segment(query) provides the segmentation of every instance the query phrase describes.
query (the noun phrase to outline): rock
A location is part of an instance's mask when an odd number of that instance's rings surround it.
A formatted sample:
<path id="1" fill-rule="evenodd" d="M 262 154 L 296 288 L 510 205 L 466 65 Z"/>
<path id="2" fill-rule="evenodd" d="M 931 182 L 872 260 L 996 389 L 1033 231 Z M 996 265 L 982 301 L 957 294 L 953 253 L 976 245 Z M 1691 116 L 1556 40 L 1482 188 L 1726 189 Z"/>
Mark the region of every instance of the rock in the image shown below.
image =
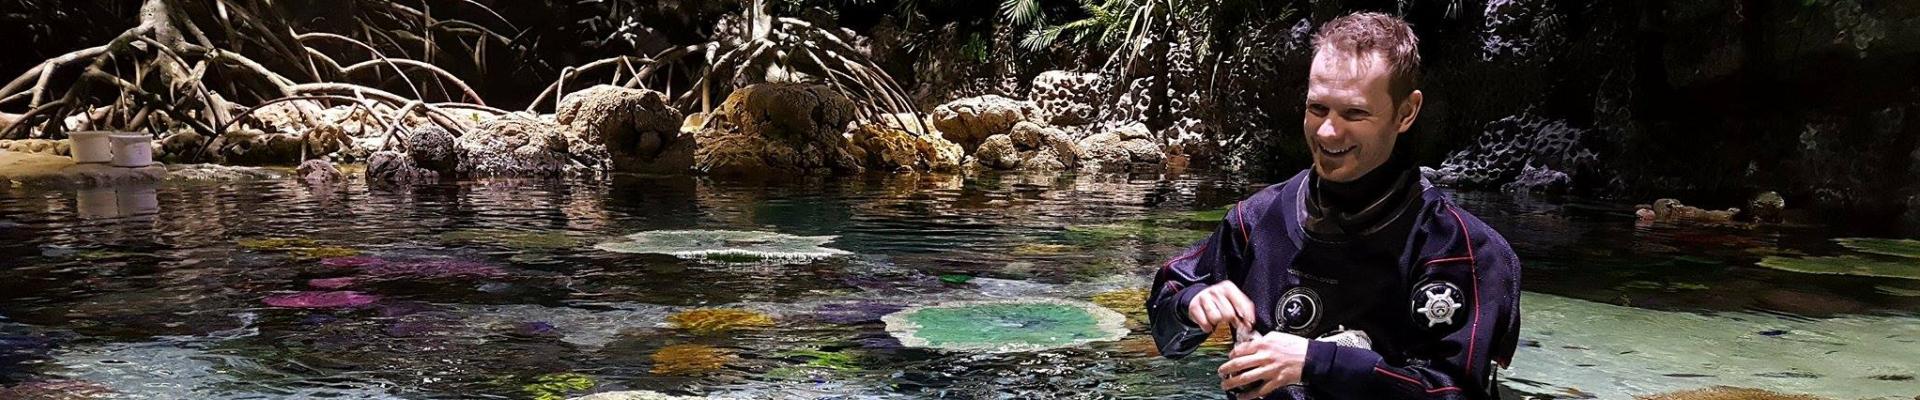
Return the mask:
<path id="1" fill-rule="evenodd" d="M 1441 164 L 1434 183 L 1475 187 L 1506 187 L 1508 183 L 1516 182 L 1529 169 L 1535 169 L 1527 179 L 1531 181 L 1514 187 L 1529 189 L 1542 183 L 1553 185 L 1562 180 L 1571 185 L 1573 177 L 1564 175 L 1597 162 L 1597 155 L 1582 146 L 1580 141 L 1588 131 L 1570 126 L 1565 121 L 1533 115 L 1530 111 L 1507 117 L 1488 124 L 1472 146 L 1452 153 Z"/>
<path id="2" fill-rule="evenodd" d="M 305 182 L 316 185 L 334 183 L 341 181 L 344 176 L 332 163 L 321 159 L 311 159 L 302 163 L 295 171 Z"/>
<path id="3" fill-rule="evenodd" d="M 1045 127 L 1032 122 L 1022 121 L 1014 126 L 1009 134 L 990 136 L 974 154 L 975 165 L 979 167 L 1005 170 L 1016 169 L 1035 171 L 1055 171 L 1075 169 L 1079 166 L 1082 155 L 1081 148 L 1065 133 L 1056 128 Z"/>
<path id="4" fill-rule="evenodd" d="M 1016 123 L 1025 120 L 1035 112 L 1032 102 L 1020 101 L 996 95 L 987 95 L 960 99 L 935 107 L 933 114 L 934 127 L 948 140 L 960 144 L 966 151 L 973 151 L 990 136 L 1008 133 Z"/>
<path id="5" fill-rule="evenodd" d="M 1151 139 L 1149 133 L 1144 125 L 1136 123 L 1118 129 L 1093 135 L 1081 140 L 1078 144 L 1084 154 L 1083 163 L 1089 168 L 1107 171 L 1126 171 L 1137 165 L 1158 167 L 1165 159 L 1165 155 Z"/>
<path id="6" fill-rule="evenodd" d="M 1785 201 L 1777 192 L 1768 191 L 1759 194 L 1748 202 L 1748 219 L 1757 222 L 1767 222 L 1776 223 L 1782 221 L 1782 213 L 1785 207 Z"/>
<path id="7" fill-rule="evenodd" d="M 1100 91 L 1101 77 L 1098 73 L 1077 73 L 1057 70 L 1044 72 L 1033 78 L 1030 97 L 1043 120 L 1053 125 L 1064 126 L 1082 125 L 1092 122 L 1097 112 L 1098 95 Z"/>
<path id="8" fill-rule="evenodd" d="M 231 130 L 223 134 L 220 157 L 229 162 L 252 165 L 293 165 L 304 158 L 316 158 L 351 148 L 357 137 L 374 136 L 384 132 L 378 118 L 364 108 L 348 106 L 323 107 L 320 103 L 312 101 L 288 101 L 263 106 L 253 112 L 251 122 L 244 128 Z"/>
<path id="9" fill-rule="evenodd" d="M 857 156 L 866 168 L 886 170 L 946 171 L 956 168 L 962 161 L 964 154 L 960 146 L 933 133 L 915 134 L 890 123 L 868 123 L 856 127 L 849 136 Z M 908 129 L 919 129 L 911 122 L 907 122 Z"/>
<path id="10" fill-rule="evenodd" d="M 383 183 L 396 184 L 405 184 L 431 182 L 439 180 L 439 174 L 433 171 L 420 168 L 415 165 L 408 154 L 392 151 L 379 151 L 371 154 L 367 162 L 366 173 L 366 179 L 369 184 Z"/>
<path id="11" fill-rule="evenodd" d="M 681 143 L 691 141 L 692 135 L 682 135 L 683 123 L 688 120 L 680 111 L 669 105 L 665 95 L 649 90 L 601 85 L 567 95 L 558 107 L 555 121 L 564 125 L 575 154 L 590 155 L 603 151 L 609 160 L 612 170 L 634 172 L 681 172 L 692 166 L 692 146 Z"/>
<path id="12" fill-rule="evenodd" d="M 488 122 L 458 138 L 459 156 L 457 171 L 460 175 L 481 176 L 557 176 L 567 171 L 571 163 L 568 151 L 568 142 L 560 136 L 562 128 L 552 122 L 520 116 L 509 115 Z"/>
<path id="13" fill-rule="evenodd" d="M 1545 168 L 1536 168 L 1532 166 L 1525 166 L 1519 175 L 1515 176 L 1512 181 L 1502 186 L 1502 190 L 1508 192 L 1543 193 L 1564 194 L 1572 187 L 1572 178 L 1564 173 Z"/>
<path id="14" fill-rule="evenodd" d="M 408 135 L 407 142 L 407 153 L 416 166 L 442 174 L 453 174 L 458 166 L 459 149 L 456 138 L 446 130 L 436 125 L 429 124 L 412 130 Z"/>
<path id="15" fill-rule="evenodd" d="M 28 153 L 33 153 L 62 156 L 70 156 L 70 145 L 68 141 L 64 140 L 36 139 L 20 139 L 18 140 L 0 140 L 0 150 Z"/>
<path id="16" fill-rule="evenodd" d="M 103 164 L 75 164 L 71 157 L 29 152 L 0 151 L 0 184 L 67 186 L 65 187 L 89 187 L 128 183 L 149 183 L 161 181 L 168 176 L 168 168 L 159 164 L 138 168 L 124 168 Z"/>
<path id="17" fill-rule="evenodd" d="M 851 151 L 844 134 L 847 123 L 854 119 L 852 102 L 825 86 L 787 83 L 769 83 L 750 86 L 734 91 L 712 115 L 705 128 L 696 134 L 697 147 L 693 150 L 695 170 L 715 175 L 764 177 L 785 174 L 849 173 L 861 170 L 858 160 Z"/>
<path id="18" fill-rule="evenodd" d="M 1734 216 L 1740 213 L 1740 208 L 1731 208 L 1724 210 L 1707 210 L 1682 204 L 1678 199 L 1663 198 L 1655 201 L 1650 207 L 1656 221 L 1671 222 L 1722 223 L 1732 222 Z"/>

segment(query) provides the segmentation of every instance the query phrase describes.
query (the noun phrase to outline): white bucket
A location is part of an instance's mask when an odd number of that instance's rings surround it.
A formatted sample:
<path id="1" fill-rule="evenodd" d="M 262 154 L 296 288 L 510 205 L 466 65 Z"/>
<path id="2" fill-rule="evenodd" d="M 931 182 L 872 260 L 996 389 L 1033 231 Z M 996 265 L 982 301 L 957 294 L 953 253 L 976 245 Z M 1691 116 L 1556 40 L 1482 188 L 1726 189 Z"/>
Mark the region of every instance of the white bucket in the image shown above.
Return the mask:
<path id="1" fill-rule="evenodd" d="M 152 137 L 144 133 L 118 133 L 111 136 L 113 150 L 112 165 L 120 167 L 145 167 L 153 164 L 152 157 Z"/>
<path id="2" fill-rule="evenodd" d="M 113 145 L 108 137 L 113 133 L 102 131 L 80 131 L 68 133 L 70 144 L 71 156 L 76 163 L 105 163 L 113 161 Z"/>

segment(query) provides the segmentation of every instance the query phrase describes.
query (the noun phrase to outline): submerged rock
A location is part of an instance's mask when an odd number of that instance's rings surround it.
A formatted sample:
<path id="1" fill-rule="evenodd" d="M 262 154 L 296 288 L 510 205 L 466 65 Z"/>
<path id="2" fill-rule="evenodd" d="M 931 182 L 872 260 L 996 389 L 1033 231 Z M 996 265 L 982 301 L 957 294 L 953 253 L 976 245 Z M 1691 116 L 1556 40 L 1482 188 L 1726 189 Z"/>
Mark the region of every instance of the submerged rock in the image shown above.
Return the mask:
<path id="1" fill-rule="evenodd" d="M 1093 342 L 1117 340 L 1129 333 L 1123 324 L 1125 317 L 1111 310 L 1086 302 L 1044 298 L 1030 298 L 1013 300 L 965 301 L 911 308 L 883 317 L 889 332 L 907 347 L 928 347 L 949 350 L 991 352 L 1019 352 L 1078 346 Z"/>
<path id="2" fill-rule="evenodd" d="M 1768 191 L 1759 194 L 1749 201 L 1747 210 L 1749 219 L 1758 222 L 1776 223 L 1783 221 L 1783 213 L 1786 206 L 1785 200 L 1776 192 Z"/>
<path id="3" fill-rule="evenodd" d="M 987 95 L 956 100 L 936 107 L 932 115 L 935 128 L 948 140 L 958 144 L 967 151 L 972 152 L 991 136 L 1009 133 L 1016 123 L 1027 120 L 1035 111 L 1031 102 L 1021 101 L 995 95 Z"/>
<path id="4" fill-rule="evenodd" d="M 317 185 L 335 183 L 344 179 L 344 175 L 330 162 L 320 159 L 311 159 L 304 162 L 297 168 L 296 173 L 301 176 L 302 180 L 310 184 Z"/>
<path id="5" fill-rule="evenodd" d="M 751 177 L 772 177 L 795 174 L 851 173 L 861 171 L 859 161 L 850 151 L 844 135 L 847 123 L 854 120 L 854 104 L 847 98 L 825 86 L 781 83 L 768 83 L 750 86 L 734 91 L 708 121 L 707 127 L 696 134 L 697 147 L 694 151 L 694 170 L 715 175 Z"/>
<path id="6" fill-rule="evenodd" d="M 1707 210 L 1682 204 L 1679 200 L 1668 198 L 1657 199 L 1652 205 L 1636 205 L 1636 214 L 1644 219 L 1646 214 L 1638 210 L 1650 210 L 1651 221 L 1666 222 L 1723 223 L 1732 222 L 1741 210 L 1737 208 L 1731 208 L 1724 210 Z"/>
<path id="7" fill-rule="evenodd" d="M 617 86 L 600 85 L 566 95 L 556 110 L 556 122 L 565 126 L 571 146 L 576 154 L 606 158 L 614 171 L 665 173 L 683 172 L 693 165 L 693 136 L 680 134 L 685 115 L 670 105 L 665 95 L 651 90 L 622 88 Z"/>

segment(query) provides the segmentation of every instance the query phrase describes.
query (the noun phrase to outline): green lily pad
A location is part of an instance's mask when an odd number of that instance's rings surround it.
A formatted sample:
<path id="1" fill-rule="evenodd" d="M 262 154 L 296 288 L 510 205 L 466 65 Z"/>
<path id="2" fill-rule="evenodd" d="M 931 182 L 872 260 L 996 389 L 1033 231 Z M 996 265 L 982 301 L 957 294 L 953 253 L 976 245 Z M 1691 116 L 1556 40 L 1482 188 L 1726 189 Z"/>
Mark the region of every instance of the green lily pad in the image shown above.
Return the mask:
<path id="1" fill-rule="evenodd" d="M 909 347 L 924 347 L 962 351 L 995 352 L 1019 352 L 1078 346 L 1094 342 L 1118 340 L 1129 332 L 1124 326 L 1125 317 L 1114 311 L 1087 302 L 1045 298 L 954 302 L 932 306 L 913 307 L 883 317 L 888 332 Z"/>
<path id="2" fill-rule="evenodd" d="M 945 275 L 940 275 L 939 278 L 943 283 L 955 285 L 963 285 L 973 279 L 972 276 L 961 274 L 947 274 Z"/>
<path id="3" fill-rule="evenodd" d="M 627 241 L 602 243 L 594 246 L 602 250 L 621 253 L 673 255 L 681 258 L 722 262 L 804 262 L 853 254 L 846 251 L 821 246 L 835 239 L 835 236 L 798 236 L 772 232 L 713 230 L 664 230 L 643 232 L 626 236 Z"/>
<path id="4" fill-rule="evenodd" d="M 1684 282 L 1663 282 L 1643 281 L 1630 281 L 1620 286 L 1621 289 L 1627 289 L 1656 290 L 1670 292 L 1698 290 L 1705 290 L 1710 288 L 1703 284 Z"/>
<path id="5" fill-rule="evenodd" d="M 1780 270 L 1804 273 L 1920 280 L 1920 261 L 1909 259 L 1902 259 L 1894 261 L 1855 256 L 1831 256 L 1825 257 L 1790 258 L 1786 257 L 1768 257 L 1759 262 L 1759 266 Z"/>
<path id="6" fill-rule="evenodd" d="M 1833 240 L 1842 246 L 1860 252 L 1916 259 L 1920 259 L 1920 240 L 1904 239 L 1858 238 L 1842 238 Z"/>

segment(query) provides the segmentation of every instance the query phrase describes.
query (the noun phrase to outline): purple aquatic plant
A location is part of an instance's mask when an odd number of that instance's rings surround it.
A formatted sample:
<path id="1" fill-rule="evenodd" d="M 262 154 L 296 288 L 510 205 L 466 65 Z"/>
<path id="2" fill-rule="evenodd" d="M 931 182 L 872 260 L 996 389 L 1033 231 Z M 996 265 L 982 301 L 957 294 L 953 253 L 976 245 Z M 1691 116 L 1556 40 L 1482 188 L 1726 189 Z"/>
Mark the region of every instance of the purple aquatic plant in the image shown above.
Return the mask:
<path id="1" fill-rule="evenodd" d="M 339 268 L 366 268 L 390 263 L 390 261 L 381 258 L 368 256 L 348 256 L 323 259 L 320 263 L 325 266 Z"/>
<path id="2" fill-rule="evenodd" d="M 428 261 L 401 263 L 391 263 L 366 267 L 361 269 L 364 273 L 375 277 L 391 279 L 408 278 L 426 279 L 445 278 L 494 277 L 506 275 L 506 271 L 498 266 L 481 262 L 461 260 L 432 260 Z"/>
<path id="3" fill-rule="evenodd" d="M 380 296 L 351 291 L 329 291 L 327 292 L 304 292 L 266 297 L 263 302 L 270 306 L 288 308 L 351 308 L 371 304 L 378 300 Z"/>
<path id="4" fill-rule="evenodd" d="M 340 277 L 336 278 L 312 279 L 308 281 L 308 286 L 319 289 L 340 289 L 357 284 L 357 279 L 350 277 Z"/>
<path id="5" fill-rule="evenodd" d="M 818 307 L 811 316 L 814 320 L 834 324 L 853 324 L 875 322 L 880 321 L 882 316 L 902 310 L 906 306 L 897 304 L 866 302 L 838 302 L 825 304 Z"/>

